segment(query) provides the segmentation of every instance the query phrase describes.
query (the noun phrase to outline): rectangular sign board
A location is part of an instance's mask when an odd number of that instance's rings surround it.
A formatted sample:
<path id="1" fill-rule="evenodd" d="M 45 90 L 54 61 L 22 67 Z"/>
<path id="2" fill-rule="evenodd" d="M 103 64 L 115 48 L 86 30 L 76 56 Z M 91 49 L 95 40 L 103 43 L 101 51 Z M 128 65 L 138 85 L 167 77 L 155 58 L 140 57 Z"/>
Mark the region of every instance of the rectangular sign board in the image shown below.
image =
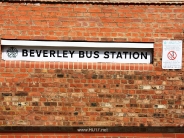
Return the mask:
<path id="1" fill-rule="evenodd" d="M 27 47 L 13 46 L 15 47 L 10 46 L 6 46 L 4 47 L 3 48 L 2 59 L 5 60 L 33 61 L 48 61 L 77 62 L 105 62 L 126 63 L 151 63 L 152 61 L 152 51 L 149 49 L 108 49 L 102 48 L 104 49 L 96 48 L 68 48 L 48 47 Z"/>
<path id="2" fill-rule="evenodd" d="M 93 42 L 71 42 L 49 41 L 34 41 L 14 40 L 3 40 L 1 41 L 2 47 L 2 58 L 3 60 L 22 61 L 48 61 L 59 62 L 57 61 L 64 62 L 105 62 L 126 63 L 152 63 L 153 47 L 153 43 L 115 43 Z"/>
<path id="3" fill-rule="evenodd" d="M 162 59 L 162 69 L 181 69 L 182 67 L 182 40 L 164 40 L 163 43 Z"/>

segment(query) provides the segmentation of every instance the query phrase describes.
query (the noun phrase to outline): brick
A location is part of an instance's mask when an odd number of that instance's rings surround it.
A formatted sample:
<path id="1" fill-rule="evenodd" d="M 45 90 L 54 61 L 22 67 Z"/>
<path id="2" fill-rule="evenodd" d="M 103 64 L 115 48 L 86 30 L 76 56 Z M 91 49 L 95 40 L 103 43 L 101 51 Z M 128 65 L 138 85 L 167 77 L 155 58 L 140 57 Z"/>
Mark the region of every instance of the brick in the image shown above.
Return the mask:
<path id="1" fill-rule="evenodd" d="M 166 108 L 166 105 L 154 105 L 154 108 L 160 108 L 161 109 Z"/>
<path id="2" fill-rule="evenodd" d="M 15 93 L 15 96 L 27 96 L 29 94 L 26 92 L 19 92 Z"/>
<path id="3" fill-rule="evenodd" d="M 12 96 L 12 93 L 2 93 L 2 96 Z"/>
<path id="4" fill-rule="evenodd" d="M 163 90 L 165 89 L 165 86 L 160 85 L 162 86 L 156 85 L 152 86 L 152 89 Z"/>
<path id="5" fill-rule="evenodd" d="M 155 94 L 162 94 L 164 92 L 162 91 L 155 91 Z"/>
<path id="6" fill-rule="evenodd" d="M 175 134 L 175 138 L 180 138 L 184 137 L 184 134 Z"/>
<path id="7" fill-rule="evenodd" d="M 29 76 L 29 74 L 16 74 L 15 77 L 20 78 L 25 78 Z"/>
<path id="8" fill-rule="evenodd" d="M 0 120 L 5 120 L 5 117 L 4 116 L 0 116 Z"/>
<path id="9" fill-rule="evenodd" d="M 181 77 L 177 76 L 173 77 L 167 77 L 167 80 L 181 80 Z"/>
<path id="10" fill-rule="evenodd" d="M 55 102 L 44 102 L 44 105 L 47 106 L 57 106 L 57 103 Z"/>
<path id="11" fill-rule="evenodd" d="M 114 114 L 111 112 L 101 112 L 101 114 L 99 115 L 104 116 L 112 116 Z"/>
<path id="12" fill-rule="evenodd" d="M 14 102 L 11 104 L 18 106 L 26 106 L 28 104 L 25 102 Z"/>
<path id="13" fill-rule="evenodd" d="M 108 103 L 101 103 L 102 108 L 103 107 L 107 107 L 112 108 L 112 104 Z"/>
<path id="14" fill-rule="evenodd" d="M 179 87 L 179 90 L 184 90 L 184 87 Z"/>
<path id="15" fill-rule="evenodd" d="M 65 76 L 62 74 L 57 74 L 58 79 L 59 78 L 63 78 Z"/>
<path id="16" fill-rule="evenodd" d="M 28 125 L 30 124 L 26 121 L 22 120 L 18 121 L 15 123 L 18 125 Z"/>
<path id="17" fill-rule="evenodd" d="M 139 90 L 140 89 L 148 90 L 152 88 L 150 87 L 152 86 L 148 85 L 141 86 L 143 85 L 139 86 Z"/>
<path id="18" fill-rule="evenodd" d="M 1 76 L 4 77 L 14 77 L 14 74 L 8 73 L 1 73 Z"/>
<path id="19" fill-rule="evenodd" d="M 163 137 L 166 137 L 175 138 L 175 134 L 163 134 Z"/>
<path id="20" fill-rule="evenodd" d="M 164 114 L 155 113 L 154 112 L 153 117 L 158 118 L 164 118 Z"/>

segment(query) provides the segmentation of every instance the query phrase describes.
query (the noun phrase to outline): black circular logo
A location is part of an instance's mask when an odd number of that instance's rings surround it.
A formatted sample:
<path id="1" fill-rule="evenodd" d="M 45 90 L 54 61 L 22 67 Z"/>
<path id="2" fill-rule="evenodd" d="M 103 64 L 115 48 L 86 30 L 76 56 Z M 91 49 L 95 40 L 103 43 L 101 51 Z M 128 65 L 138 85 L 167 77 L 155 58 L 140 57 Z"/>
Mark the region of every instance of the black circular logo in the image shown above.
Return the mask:
<path id="1" fill-rule="evenodd" d="M 7 50 L 7 54 L 9 58 L 16 58 L 16 57 L 18 54 L 18 50 L 16 48 L 12 47 L 11 47 Z"/>

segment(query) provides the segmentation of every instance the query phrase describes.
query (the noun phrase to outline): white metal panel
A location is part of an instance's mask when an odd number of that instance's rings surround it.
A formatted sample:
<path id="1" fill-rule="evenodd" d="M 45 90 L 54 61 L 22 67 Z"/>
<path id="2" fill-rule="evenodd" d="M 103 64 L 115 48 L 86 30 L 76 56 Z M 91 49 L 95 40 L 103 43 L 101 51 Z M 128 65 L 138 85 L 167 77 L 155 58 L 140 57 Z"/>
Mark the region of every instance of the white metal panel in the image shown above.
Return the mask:
<path id="1" fill-rule="evenodd" d="M 101 48 L 152 48 L 154 47 L 153 43 L 128 43 L 106 42 L 71 42 L 55 41 L 36 41 L 20 40 L 1 40 L 1 45 L 14 46 L 42 46 L 62 47 L 91 47 L 96 48 L 94 47 Z"/>

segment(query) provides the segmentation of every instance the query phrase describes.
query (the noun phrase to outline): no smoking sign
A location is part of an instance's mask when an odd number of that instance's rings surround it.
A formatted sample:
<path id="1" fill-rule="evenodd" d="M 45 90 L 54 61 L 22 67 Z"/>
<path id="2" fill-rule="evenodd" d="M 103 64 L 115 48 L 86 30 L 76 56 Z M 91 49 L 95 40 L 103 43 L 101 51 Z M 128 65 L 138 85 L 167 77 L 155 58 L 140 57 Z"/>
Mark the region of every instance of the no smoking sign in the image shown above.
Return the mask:
<path id="1" fill-rule="evenodd" d="M 182 67 L 182 40 L 164 40 L 163 43 L 162 61 L 162 68 L 165 69 L 181 69 Z"/>
<path id="2" fill-rule="evenodd" d="M 177 56 L 177 53 L 175 51 L 172 51 L 168 52 L 167 56 L 169 60 L 175 60 Z"/>

